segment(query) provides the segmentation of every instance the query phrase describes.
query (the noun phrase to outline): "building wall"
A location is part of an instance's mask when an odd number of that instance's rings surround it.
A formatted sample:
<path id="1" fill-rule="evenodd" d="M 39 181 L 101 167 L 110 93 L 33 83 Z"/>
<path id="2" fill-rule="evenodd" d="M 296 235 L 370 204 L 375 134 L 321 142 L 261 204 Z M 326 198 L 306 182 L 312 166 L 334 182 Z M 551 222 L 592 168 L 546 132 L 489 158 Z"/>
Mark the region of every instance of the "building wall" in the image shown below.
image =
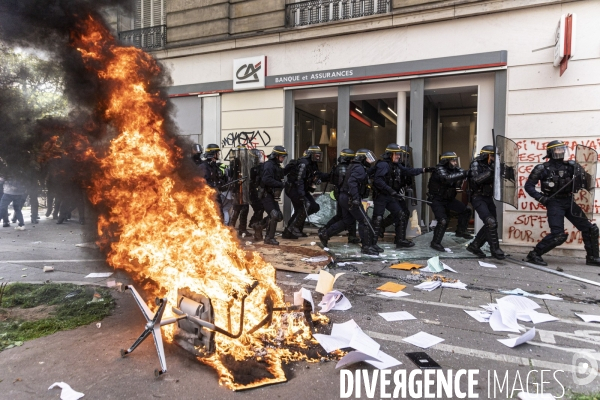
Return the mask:
<path id="1" fill-rule="evenodd" d="M 215 44 L 214 52 L 207 52 L 207 48 L 189 48 L 183 52 L 165 52 L 156 54 L 170 67 L 175 85 L 180 85 L 231 80 L 233 59 L 265 54 L 268 58 L 268 75 L 274 75 L 416 60 L 502 50 L 508 51 L 508 83 L 506 135 L 521 145 L 520 184 L 536 163 L 541 162 L 546 142 L 559 138 L 600 148 L 600 134 L 596 123 L 600 117 L 600 29 L 600 1 L 578 1 L 510 11 L 421 24 L 415 24 L 357 33 L 310 39 L 318 29 L 334 29 L 329 27 L 294 30 L 271 39 L 276 43 L 261 44 L 256 38 L 254 47 L 224 49 L 224 44 Z M 504 242 L 531 246 L 548 232 L 543 209 L 536 209 L 537 204 L 525 194 L 519 198 L 519 211 L 505 206 Z M 577 13 L 576 51 L 565 74 L 560 78 L 558 68 L 553 67 L 553 48 L 537 50 L 554 44 L 555 29 L 562 13 Z M 222 136 L 262 123 L 249 111 L 238 108 L 227 115 L 224 109 Z M 566 247 L 581 248 L 580 235 L 573 233 Z M 222 95 L 224 106 L 228 96 L 250 98 L 252 93 L 269 93 L 269 91 Z M 258 107 L 259 102 L 237 102 L 239 107 Z M 265 116 L 276 119 L 268 110 L 263 110 Z M 282 131 L 283 115 L 281 111 L 281 124 L 277 125 Z M 567 223 L 569 233 L 574 229 Z"/>

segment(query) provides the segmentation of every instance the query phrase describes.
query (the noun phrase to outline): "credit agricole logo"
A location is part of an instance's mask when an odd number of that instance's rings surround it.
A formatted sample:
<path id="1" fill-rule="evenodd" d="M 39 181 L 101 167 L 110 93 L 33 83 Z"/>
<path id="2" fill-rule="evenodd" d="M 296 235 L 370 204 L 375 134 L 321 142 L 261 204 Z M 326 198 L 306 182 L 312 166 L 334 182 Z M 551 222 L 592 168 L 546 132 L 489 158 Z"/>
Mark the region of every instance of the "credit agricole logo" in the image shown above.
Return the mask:
<path id="1" fill-rule="evenodd" d="M 255 57 L 234 60 L 233 73 L 234 71 L 233 82 L 233 90 L 243 90 L 261 88 L 265 88 L 266 62 L 266 56 L 259 56 Z"/>

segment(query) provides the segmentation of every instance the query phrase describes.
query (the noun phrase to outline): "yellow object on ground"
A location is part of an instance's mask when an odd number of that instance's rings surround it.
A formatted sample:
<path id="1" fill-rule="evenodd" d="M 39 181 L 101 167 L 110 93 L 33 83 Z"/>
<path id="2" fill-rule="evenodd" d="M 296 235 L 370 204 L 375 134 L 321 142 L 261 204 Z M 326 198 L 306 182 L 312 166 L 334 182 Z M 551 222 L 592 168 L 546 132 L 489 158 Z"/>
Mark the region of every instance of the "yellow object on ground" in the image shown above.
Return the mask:
<path id="1" fill-rule="evenodd" d="M 403 263 L 395 264 L 390 266 L 390 268 L 395 269 L 408 270 L 422 268 L 423 266 L 421 265 L 404 262 Z"/>
<path id="2" fill-rule="evenodd" d="M 388 282 L 383 285 L 377 288 L 377 290 L 386 291 L 396 293 L 406 288 L 406 285 L 403 285 L 391 282 Z"/>

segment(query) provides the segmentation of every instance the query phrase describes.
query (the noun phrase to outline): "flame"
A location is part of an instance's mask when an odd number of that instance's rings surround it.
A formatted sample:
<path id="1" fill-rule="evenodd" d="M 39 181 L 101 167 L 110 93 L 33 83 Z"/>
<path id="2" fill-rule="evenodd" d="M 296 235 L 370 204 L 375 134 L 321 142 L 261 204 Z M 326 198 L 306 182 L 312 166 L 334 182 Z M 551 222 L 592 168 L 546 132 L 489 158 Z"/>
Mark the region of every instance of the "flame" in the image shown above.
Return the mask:
<path id="1" fill-rule="evenodd" d="M 72 46 L 80 53 L 85 67 L 97 76 L 103 87 L 109 88 L 106 100 L 99 105 L 100 111 L 117 133 L 106 151 L 89 150 L 85 153 L 99 165 L 88 190 L 91 202 L 105 210 L 98 219 L 98 231 L 110 265 L 127 271 L 139 282 L 153 282 L 144 288 L 167 298 L 170 305 L 176 305 L 177 288 L 186 288 L 207 295 L 213 303 L 216 326 L 228 327 L 228 305 L 232 304 L 230 321 L 239 321 L 241 308 L 238 300 L 231 303 L 232 296 L 246 294 L 249 287 L 258 281 L 258 285 L 246 298 L 244 333 L 236 340 L 220 334 L 215 335 L 216 352 L 199 360 L 217 369 L 220 384 L 237 390 L 286 380 L 282 367 L 282 361 L 306 359 L 305 354 L 295 349 L 305 348 L 314 340 L 298 314 L 274 314 L 272 323 L 250 335 L 245 333 L 267 316 L 267 297 L 277 307 L 284 306 L 284 297 L 275 280 L 275 269 L 258 254 L 241 249 L 231 230 L 223 226 L 214 198 L 217 194 L 209 186 L 187 182 L 177 175 L 177 167 L 183 155 L 166 134 L 163 113 L 166 102 L 149 82 L 161 74 L 160 67 L 151 56 L 136 48 L 119 46 L 104 26 L 92 17 L 86 17 L 71 35 Z M 224 360 L 257 361 L 265 365 L 270 375 L 251 382 L 236 382 L 234 375 L 224 364 Z M 170 342 L 173 338 L 173 324 L 165 334 Z"/>

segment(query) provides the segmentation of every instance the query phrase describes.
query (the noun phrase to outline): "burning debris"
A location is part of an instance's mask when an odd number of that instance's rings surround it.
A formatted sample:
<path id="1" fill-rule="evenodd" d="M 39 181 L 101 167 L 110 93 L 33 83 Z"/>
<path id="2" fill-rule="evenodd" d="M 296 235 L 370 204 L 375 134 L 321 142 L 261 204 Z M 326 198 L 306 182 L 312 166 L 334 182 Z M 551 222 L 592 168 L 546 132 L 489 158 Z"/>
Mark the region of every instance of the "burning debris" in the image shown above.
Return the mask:
<path id="1" fill-rule="evenodd" d="M 123 355 L 130 352 L 151 333 L 156 341 L 162 372 L 166 371 L 162 346 L 161 326 L 167 342 L 176 341 L 198 356 L 198 360 L 217 369 L 221 383 L 234 391 L 286 380 L 281 363 L 309 358 L 310 346 L 316 345 L 311 333 L 312 316 L 306 308 L 294 310 L 286 306 L 282 290 L 276 285 L 274 268 L 255 253 L 244 251 L 230 230 L 222 224 L 214 198 L 217 193 L 198 178 L 183 177 L 189 162 L 177 142 L 169 115 L 167 97 L 160 88 L 167 78 L 160 66 L 151 56 L 136 48 L 121 46 L 113 37 L 89 2 L 83 1 L 60 5 L 48 0 L 48 15 L 36 17 L 39 4 L 10 2 L 14 8 L 8 14 L 21 12 L 20 18 L 29 23 L 40 17 L 43 28 L 58 30 L 56 35 L 68 32 L 68 48 L 57 51 L 63 55 L 62 62 L 76 70 L 80 82 L 86 82 L 82 93 L 78 93 L 72 76 L 66 78 L 66 91 L 78 107 L 77 118 L 59 125 L 63 136 L 68 131 L 69 149 L 56 137 L 49 146 L 69 159 L 71 171 L 84 166 L 87 172 L 82 178 L 89 198 L 99 212 L 98 227 L 99 243 L 111 266 L 125 270 L 148 292 L 161 299 L 154 305 L 146 305 L 136 291 L 132 291 L 148 322 L 143 334 Z M 236 374 L 231 366 L 249 363 L 252 374 Z M 163 320 L 167 304 L 172 305 L 173 315 Z M 11 23 L 6 31 L 23 31 Z M 56 17 L 57 9 L 64 15 L 62 19 Z M 257 364 L 262 372 L 255 373 Z"/>

